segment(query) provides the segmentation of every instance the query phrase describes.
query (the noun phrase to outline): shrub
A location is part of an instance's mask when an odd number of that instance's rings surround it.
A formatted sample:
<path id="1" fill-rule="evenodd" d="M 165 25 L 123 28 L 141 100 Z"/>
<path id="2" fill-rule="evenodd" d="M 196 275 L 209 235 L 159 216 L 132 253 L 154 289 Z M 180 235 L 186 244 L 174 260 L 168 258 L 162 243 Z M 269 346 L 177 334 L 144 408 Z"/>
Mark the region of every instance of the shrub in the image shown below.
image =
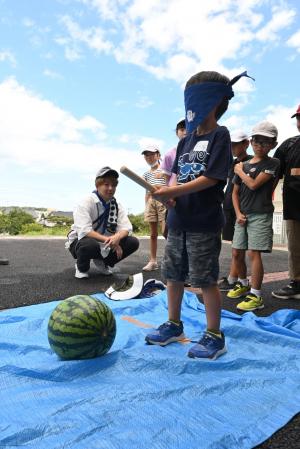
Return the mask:
<path id="1" fill-rule="evenodd" d="M 11 235 L 17 235 L 21 232 L 22 226 L 27 224 L 34 223 L 34 220 L 32 216 L 20 208 L 15 208 L 6 215 L 1 215 L 2 221 L 3 225 L 4 223 L 4 229 L 0 232 L 7 232 Z"/>
<path id="2" fill-rule="evenodd" d="M 144 220 L 144 213 L 136 215 L 130 214 L 129 215 L 129 219 L 132 224 L 133 228 L 133 233 L 139 234 L 142 235 L 148 235 L 149 233 L 149 225 Z"/>
<path id="3" fill-rule="evenodd" d="M 21 232 L 23 234 L 42 234 L 44 230 L 44 226 L 40 224 L 36 223 L 30 223 L 22 225 Z"/>

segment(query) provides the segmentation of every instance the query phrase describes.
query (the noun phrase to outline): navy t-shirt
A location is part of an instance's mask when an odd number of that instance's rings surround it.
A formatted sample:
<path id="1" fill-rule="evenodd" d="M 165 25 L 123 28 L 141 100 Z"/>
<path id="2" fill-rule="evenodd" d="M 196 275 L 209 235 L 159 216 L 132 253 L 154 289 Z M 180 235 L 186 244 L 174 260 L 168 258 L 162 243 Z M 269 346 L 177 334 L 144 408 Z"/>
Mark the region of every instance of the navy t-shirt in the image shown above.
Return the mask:
<path id="1" fill-rule="evenodd" d="M 183 184 L 193 180 L 201 176 L 218 180 L 217 184 L 211 187 L 201 191 L 180 196 L 176 200 L 176 207 L 169 209 L 168 216 L 168 225 L 169 229 L 173 229 L 192 232 L 205 232 L 210 231 L 215 232 L 220 231 L 224 224 L 224 219 L 221 205 L 224 198 L 224 194 L 223 190 L 226 184 L 229 169 L 232 163 L 231 143 L 229 133 L 226 127 L 218 126 L 208 134 L 199 136 L 194 132 L 181 140 L 178 145 L 177 152 L 172 171 L 177 174 L 177 184 Z"/>

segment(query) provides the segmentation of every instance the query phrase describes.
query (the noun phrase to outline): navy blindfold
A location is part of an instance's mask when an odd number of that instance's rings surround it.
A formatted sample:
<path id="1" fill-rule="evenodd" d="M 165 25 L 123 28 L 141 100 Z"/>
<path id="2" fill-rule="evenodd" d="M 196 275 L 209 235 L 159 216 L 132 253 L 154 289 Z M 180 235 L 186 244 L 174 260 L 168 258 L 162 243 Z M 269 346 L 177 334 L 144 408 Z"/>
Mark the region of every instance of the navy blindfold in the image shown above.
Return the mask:
<path id="1" fill-rule="evenodd" d="M 186 115 L 186 128 L 188 133 L 190 133 L 196 129 L 204 120 L 207 116 L 216 106 L 220 104 L 224 97 L 230 100 L 234 95 L 232 87 L 241 77 L 245 76 L 254 80 L 254 78 L 250 77 L 245 71 L 232 79 L 227 85 L 219 82 L 206 82 L 192 85 L 185 89 L 184 95 Z"/>

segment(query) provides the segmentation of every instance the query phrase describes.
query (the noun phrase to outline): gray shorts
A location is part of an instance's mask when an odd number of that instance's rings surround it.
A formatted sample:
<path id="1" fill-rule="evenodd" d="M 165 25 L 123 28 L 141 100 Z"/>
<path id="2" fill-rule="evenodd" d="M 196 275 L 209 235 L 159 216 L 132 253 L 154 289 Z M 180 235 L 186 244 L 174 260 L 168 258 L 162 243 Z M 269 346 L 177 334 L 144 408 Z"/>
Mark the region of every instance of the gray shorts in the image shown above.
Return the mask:
<path id="1" fill-rule="evenodd" d="M 184 282 L 187 278 L 193 287 L 200 287 L 204 288 L 216 285 L 219 275 L 219 256 L 221 248 L 221 233 L 205 232 L 186 232 L 173 230 L 169 230 L 164 256 L 162 263 L 161 270 L 162 275 L 167 281 Z"/>
<path id="2" fill-rule="evenodd" d="M 255 213 L 247 215 L 247 221 L 244 227 L 240 225 L 241 224 L 236 223 L 233 237 L 232 248 L 236 249 L 247 250 L 254 250 L 264 252 L 271 252 L 273 244 L 273 230 L 272 226 L 273 220 L 273 213 L 266 213 L 260 214 Z"/>

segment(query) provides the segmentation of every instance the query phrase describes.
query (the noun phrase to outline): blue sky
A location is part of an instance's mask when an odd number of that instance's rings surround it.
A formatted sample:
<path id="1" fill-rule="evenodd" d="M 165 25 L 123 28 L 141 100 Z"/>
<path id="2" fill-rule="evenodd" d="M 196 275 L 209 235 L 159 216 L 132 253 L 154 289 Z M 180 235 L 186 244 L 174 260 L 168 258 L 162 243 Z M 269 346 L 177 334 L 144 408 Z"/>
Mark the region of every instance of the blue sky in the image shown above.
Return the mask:
<path id="1" fill-rule="evenodd" d="M 93 188 L 94 175 L 101 166 L 108 165 L 118 169 L 124 164 L 141 174 L 147 169 L 140 150 L 147 143 L 158 143 L 162 154 L 177 143 L 174 128 L 177 121 L 184 116 L 183 97 L 184 84 L 190 76 L 202 70 L 217 70 L 231 78 L 245 69 L 256 81 L 243 79 L 235 85 L 235 97 L 231 100 L 229 109 L 220 122 L 231 130 L 242 129 L 249 134 L 254 124 L 264 119 L 272 121 L 279 129 L 279 143 L 297 133 L 295 122 L 290 117 L 300 102 L 299 84 L 300 62 L 300 9 L 298 1 L 230 0 L 218 0 L 207 2 L 194 0 L 0 0 L 0 205 L 39 206 L 71 211 L 77 201 Z M 144 191 L 121 175 L 117 196 L 131 213 L 143 212 Z"/>

